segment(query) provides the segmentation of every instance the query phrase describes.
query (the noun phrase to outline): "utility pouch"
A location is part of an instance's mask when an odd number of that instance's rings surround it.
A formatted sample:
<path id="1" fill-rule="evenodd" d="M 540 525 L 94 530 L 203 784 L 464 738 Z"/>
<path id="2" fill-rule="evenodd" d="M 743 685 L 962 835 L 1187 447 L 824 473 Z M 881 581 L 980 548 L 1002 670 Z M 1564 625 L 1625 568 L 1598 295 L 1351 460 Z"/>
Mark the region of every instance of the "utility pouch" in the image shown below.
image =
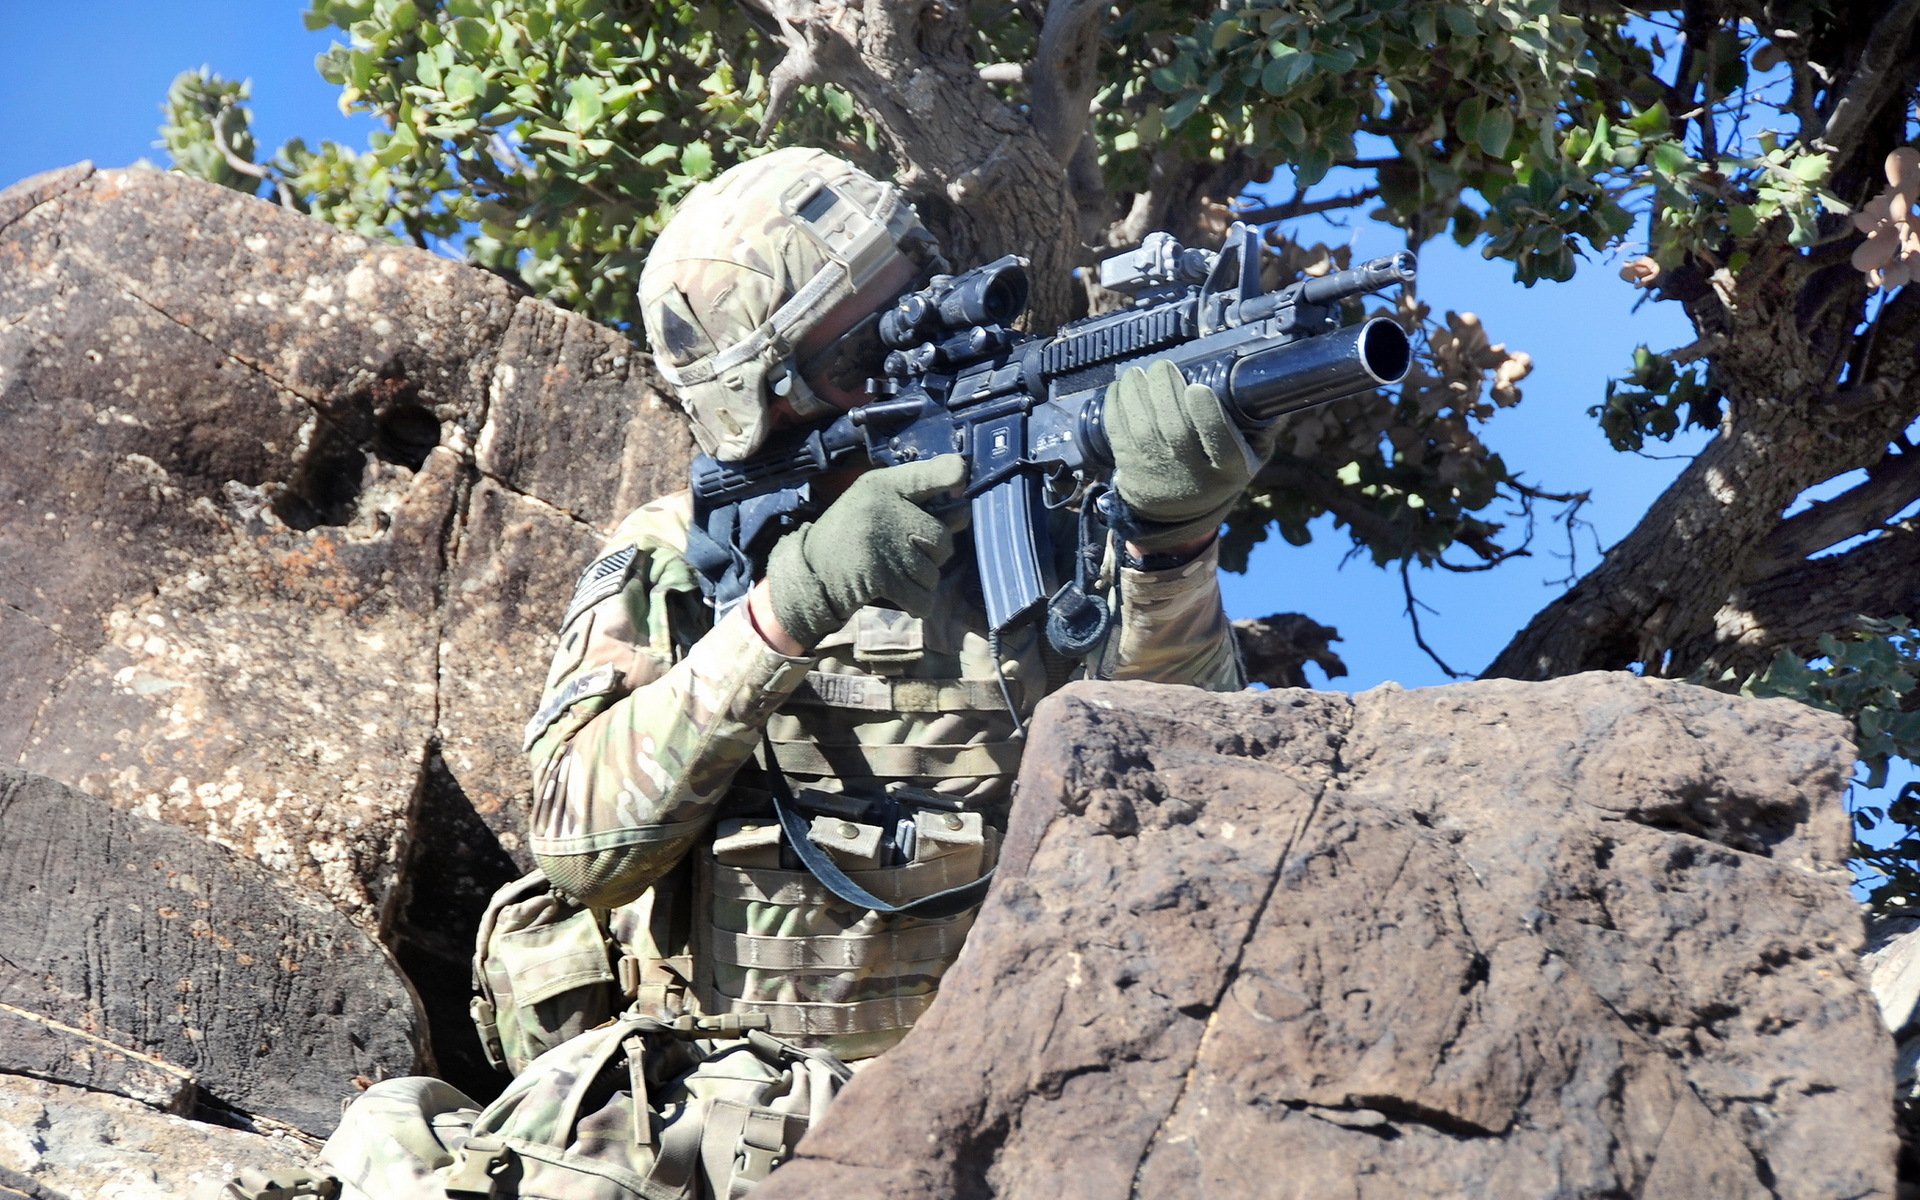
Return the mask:
<path id="1" fill-rule="evenodd" d="M 544 874 L 536 870 L 496 891 L 482 920 L 476 946 L 473 974 L 476 991 L 470 1010 L 487 1057 L 495 1067 L 516 1074 L 549 1049 L 607 1021 L 625 1005 L 617 977 L 618 948 L 611 942 L 602 913 L 583 907 L 554 890 Z"/>

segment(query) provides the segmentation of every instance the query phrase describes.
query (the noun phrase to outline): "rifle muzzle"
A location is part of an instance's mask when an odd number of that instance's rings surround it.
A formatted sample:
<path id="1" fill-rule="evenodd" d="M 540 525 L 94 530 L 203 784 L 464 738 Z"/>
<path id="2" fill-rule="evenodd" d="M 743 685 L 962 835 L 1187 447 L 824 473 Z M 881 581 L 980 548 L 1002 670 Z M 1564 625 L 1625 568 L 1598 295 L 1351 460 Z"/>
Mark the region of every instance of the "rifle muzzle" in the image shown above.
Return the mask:
<path id="1" fill-rule="evenodd" d="M 1399 382 L 1409 369 L 1413 352 L 1406 332 L 1392 319 L 1376 317 L 1354 326 L 1252 354 L 1238 360 L 1229 370 L 1223 399 L 1234 418 L 1245 427 L 1261 427 L 1285 415 Z"/>

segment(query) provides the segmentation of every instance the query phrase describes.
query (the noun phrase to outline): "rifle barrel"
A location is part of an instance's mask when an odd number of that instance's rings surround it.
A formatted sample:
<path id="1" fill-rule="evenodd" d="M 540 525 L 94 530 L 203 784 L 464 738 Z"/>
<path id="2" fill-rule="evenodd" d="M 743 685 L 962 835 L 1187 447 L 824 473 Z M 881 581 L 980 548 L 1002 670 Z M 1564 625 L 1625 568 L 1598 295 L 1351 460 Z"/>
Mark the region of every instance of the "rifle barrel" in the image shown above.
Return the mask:
<path id="1" fill-rule="evenodd" d="M 1248 355 L 1236 362 L 1229 372 L 1226 399 L 1232 412 L 1246 425 L 1264 425 L 1278 417 L 1401 381 L 1411 364 L 1411 346 L 1406 332 L 1391 319 L 1376 317 L 1358 325 Z"/>

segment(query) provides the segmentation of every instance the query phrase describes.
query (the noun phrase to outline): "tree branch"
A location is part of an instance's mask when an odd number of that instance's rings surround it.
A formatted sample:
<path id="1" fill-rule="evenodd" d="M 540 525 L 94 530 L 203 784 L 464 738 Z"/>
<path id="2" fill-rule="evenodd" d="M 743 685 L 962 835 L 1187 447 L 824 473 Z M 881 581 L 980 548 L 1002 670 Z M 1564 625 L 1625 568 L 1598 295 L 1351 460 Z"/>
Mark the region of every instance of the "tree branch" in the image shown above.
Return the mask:
<path id="1" fill-rule="evenodd" d="M 1910 615 L 1920 610 L 1920 525 L 1907 522 L 1844 553 L 1804 562 L 1740 590 L 1717 617 L 1723 647 L 1707 662 L 1711 671 L 1755 669 L 1780 648 L 1807 651 L 1822 633 L 1845 629 L 1860 617 L 1881 618 Z"/>
<path id="2" fill-rule="evenodd" d="M 1366 188 L 1354 192 L 1308 201 L 1298 192 L 1290 199 L 1279 204 L 1235 211 L 1234 219 L 1257 225 L 1263 225 L 1329 211 L 1354 207 L 1379 196 L 1378 188 Z"/>
<path id="3" fill-rule="evenodd" d="M 1920 0 L 1896 0 L 1884 10 L 1877 24 L 1864 40 L 1866 49 L 1825 125 L 1818 141 L 1828 149 L 1843 152 L 1858 148 L 1869 124 L 1897 97 L 1901 98 L 1910 85 L 1911 62 L 1910 48 L 1916 26 L 1920 21 Z"/>
<path id="4" fill-rule="evenodd" d="M 1111 5 L 1103 0 L 1052 0 L 1047 9 L 1033 60 L 1026 68 L 1025 76 L 1029 86 L 1030 118 L 1043 146 L 1062 164 L 1072 159 L 1088 126 L 1090 103 L 1101 81 L 1098 69 L 1098 50 L 1102 22 Z"/>
<path id="5" fill-rule="evenodd" d="M 1776 528 L 1763 544 L 1763 556 L 1750 568 L 1752 577 L 1765 578 L 1797 566 L 1813 554 L 1884 524 L 1920 497 L 1920 454 L 1889 455 L 1869 471 L 1869 480 L 1832 499 L 1815 503 Z"/>
<path id="6" fill-rule="evenodd" d="M 829 80 L 852 97 L 858 109 L 878 127 L 900 167 L 899 179 L 955 264 L 963 267 L 1013 252 L 1031 258 L 1031 318 L 1048 327 L 1074 315 L 1085 298 L 1070 276 L 1081 255 L 1066 172 L 1078 138 L 1057 156 L 1043 144 L 1033 122 L 1010 107 L 980 75 L 964 7 L 945 0 L 911 4 L 846 4 L 824 0 L 747 0 L 777 22 L 788 53 L 770 77 L 769 112 L 775 109 L 772 83 L 787 91 L 801 82 Z"/>

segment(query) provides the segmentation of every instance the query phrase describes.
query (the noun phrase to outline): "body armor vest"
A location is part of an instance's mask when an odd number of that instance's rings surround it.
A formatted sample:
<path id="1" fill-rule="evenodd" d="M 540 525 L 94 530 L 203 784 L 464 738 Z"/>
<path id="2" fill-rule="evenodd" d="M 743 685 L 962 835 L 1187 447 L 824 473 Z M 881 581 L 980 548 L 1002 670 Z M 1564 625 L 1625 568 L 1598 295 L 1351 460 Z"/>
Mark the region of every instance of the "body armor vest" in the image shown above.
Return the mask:
<path id="1" fill-rule="evenodd" d="M 858 884 L 889 903 L 902 903 L 977 880 L 995 863 L 1021 749 L 1009 697 L 1023 720 L 1051 683 L 1037 630 L 1010 639 L 996 662 L 983 632 L 984 611 L 964 581 L 971 571 L 963 564 L 926 619 L 869 607 L 815 648 L 820 661 L 767 726 L 767 745 L 795 790 L 812 838 Z M 940 979 L 956 957 L 978 909 L 940 918 L 891 917 L 850 905 L 832 894 L 783 846 L 762 769 L 755 764 L 738 775 L 710 840 L 694 848 L 681 879 L 664 881 L 614 920 L 614 928 L 638 958 L 634 978 L 643 1000 L 711 1015 L 755 1011 L 768 1014 L 771 1033 L 855 1059 L 871 1056 L 896 1043 L 932 1001 Z M 675 895 L 692 898 L 684 917 L 664 911 Z M 681 947 L 669 958 L 654 947 Z"/>

